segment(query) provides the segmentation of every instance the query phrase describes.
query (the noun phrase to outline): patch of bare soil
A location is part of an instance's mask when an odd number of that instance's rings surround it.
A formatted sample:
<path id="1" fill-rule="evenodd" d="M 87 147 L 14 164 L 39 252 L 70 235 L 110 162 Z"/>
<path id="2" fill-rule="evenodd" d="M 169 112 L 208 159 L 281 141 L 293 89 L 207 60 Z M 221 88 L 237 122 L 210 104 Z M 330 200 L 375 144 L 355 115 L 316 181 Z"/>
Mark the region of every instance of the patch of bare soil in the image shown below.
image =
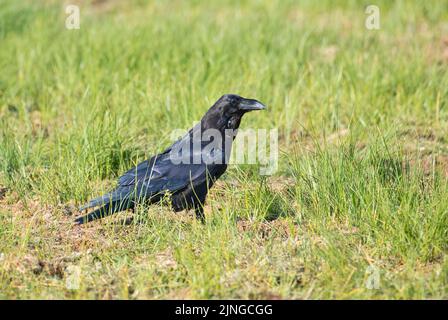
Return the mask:
<path id="1" fill-rule="evenodd" d="M 431 43 L 430 44 L 426 49 L 426 53 L 429 63 L 434 64 L 444 65 L 448 65 L 448 36 L 444 36 Z"/>
<path id="2" fill-rule="evenodd" d="M 16 195 L 12 194 L 0 200 L 0 211 L 7 215 L 10 222 L 14 225 L 15 238 L 25 242 L 27 246 L 10 254 L 10 266 L 22 271 L 29 270 L 36 274 L 45 273 L 49 275 L 62 277 L 66 263 L 74 261 L 96 248 L 104 248 L 109 245 L 108 240 L 103 237 L 104 233 L 100 224 L 92 224 L 86 227 L 74 226 L 72 215 L 67 215 L 68 206 L 52 206 L 43 204 L 35 199 L 20 200 Z M 39 258 L 41 256 L 49 257 L 45 259 Z"/>
<path id="3" fill-rule="evenodd" d="M 166 269 L 171 269 L 171 268 L 175 269 L 177 267 L 177 263 L 175 259 L 174 258 L 172 250 L 168 249 L 167 250 L 160 252 L 155 255 L 157 265 Z"/>
<path id="4" fill-rule="evenodd" d="M 272 191 L 277 192 L 283 192 L 287 191 L 290 187 L 293 187 L 296 183 L 295 179 L 291 177 L 285 176 L 272 176 L 267 179 L 268 184 Z"/>
<path id="5" fill-rule="evenodd" d="M 266 291 L 262 291 L 254 293 L 249 293 L 249 299 L 253 299 L 272 300 L 280 300 L 284 299 L 280 295 L 267 290 Z"/>
<path id="6" fill-rule="evenodd" d="M 275 219 L 277 220 L 268 221 L 260 223 L 256 223 L 246 220 L 239 220 L 237 223 L 237 227 L 240 232 L 253 232 L 257 234 L 261 239 L 265 239 L 275 234 L 275 236 L 283 239 L 287 239 L 292 237 L 291 230 L 291 225 L 285 221 L 281 219 Z"/>
<path id="7" fill-rule="evenodd" d="M 425 176 L 429 176 L 438 171 L 444 177 L 448 178 L 448 155 L 433 155 L 428 155 L 422 156 L 424 157 L 411 159 L 404 165 L 408 165 L 410 167 L 419 167 L 422 171 Z"/>
<path id="8" fill-rule="evenodd" d="M 408 155 L 406 160 L 403 161 L 403 168 L 407 170 L 416 168 L 420 170 L 427 176 L 432 175 L 436 172 L 440 173 L 443 177 L 448 177 L 448 143 L 445 130 L 424 126 L 414 123 L 409 123 L 409 129 L 401 131 L 400 142 L 403 149 Z"/>

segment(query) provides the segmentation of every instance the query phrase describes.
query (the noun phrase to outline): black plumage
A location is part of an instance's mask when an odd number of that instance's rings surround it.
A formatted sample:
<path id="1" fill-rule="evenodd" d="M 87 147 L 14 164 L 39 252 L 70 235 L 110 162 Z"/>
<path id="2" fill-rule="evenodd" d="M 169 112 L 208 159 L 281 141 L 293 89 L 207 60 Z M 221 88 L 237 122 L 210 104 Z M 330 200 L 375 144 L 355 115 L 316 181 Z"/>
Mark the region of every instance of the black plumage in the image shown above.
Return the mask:
<path id="1" fill-rule="evenodd" d="M 154 156 L 131 169 L 119 178 L 117 187 L 109 193 L 94 199 L 79 209 L 81 211 L 100 206 L 99 208 L 84 216 L 77 218 L 75 222 L 80 224 L 104 217 L 120 211 L 133 208 L 138 203 L 146 203 L 150 204 L 158 202 L 164 197 L 168 195 L 170 199 L 172 208 L 176 212 L 187 209 L 194 209 L 198 218 L 203 219 L 203 207 L 208 191 L 214 183 L 226 170 L 232 144 L 242 117 L 248 111 L 265 109 L 264 105 L 256 100 L 243 98 L 237 95 L 228 94 L 223 96 L 208 110 L 199 123 L 195 126 L 184 136 L 163 152 Z"/>

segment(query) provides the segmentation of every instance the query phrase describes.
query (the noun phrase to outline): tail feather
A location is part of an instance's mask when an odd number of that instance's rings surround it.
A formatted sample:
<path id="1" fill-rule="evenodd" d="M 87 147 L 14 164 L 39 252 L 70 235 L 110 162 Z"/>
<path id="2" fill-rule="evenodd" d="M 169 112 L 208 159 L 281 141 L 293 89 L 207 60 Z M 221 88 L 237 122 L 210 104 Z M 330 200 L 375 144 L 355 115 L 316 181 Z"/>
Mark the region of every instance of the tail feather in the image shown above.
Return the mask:
<path id="1" fill-rule="evenodd" d="M 75 224 L 81 225 L 82 224 L 90 222 L 105 217 L 114 213 L 112 209 L 110 204 L 107 204 L 100 208 L 99 208 L 88 214 L 75 219 Z"/>
<path id="2" fill-rule="evenodd" d="M 131 207 L 134 201 L 138 202 L 141 196 L 146 194 L 147 191 L 144 188 L 143 184 L 137 188 L 133 186 L 127 186 L 123 188 L 119 188 L 107 194 L 97 198 L 93 199 L 86 204 L 80 207 L 78 211 L 83 211 L 94 207 L 103 206 L 97 209 L 90 213 L 82 217 L 76 219 L 74 223 L 81 224 L 86 223 L 91 221 L 105 217 L 117 212 L 125 210 Z"/>
<path id="3" fill-rule="evenodd" d="M 114 201 L 114 196 L 117 196 L 113 193 L 111 193 L 92 199 L 86 204 L 78 208 L 79 211 L 83 211 L 97 206 L 103 206 Z"/>
<path id="4" fill-rule="evenodd" d="M 117 201 L 106 203 L 101 207 L 95 210 L 88 214 L 75 219 L 75 224 L 79 225 L 103 218 L 113 214 L 127 209 L 132 206 L 132 201 L 129 199 L 125 199 L 127 200 Z"/>

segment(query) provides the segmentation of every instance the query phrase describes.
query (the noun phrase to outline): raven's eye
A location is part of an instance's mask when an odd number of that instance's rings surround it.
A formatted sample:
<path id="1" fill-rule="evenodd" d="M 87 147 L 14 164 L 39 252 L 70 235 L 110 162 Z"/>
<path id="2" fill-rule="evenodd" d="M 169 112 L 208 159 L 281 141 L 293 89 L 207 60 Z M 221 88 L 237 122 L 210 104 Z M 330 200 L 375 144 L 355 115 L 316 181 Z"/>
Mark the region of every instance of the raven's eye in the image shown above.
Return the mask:
<path id="1" fill-rule="evenodd" d="M 227 123 L 227 127 L 230 128 L 231 128 L 233 124 L 233 120 L 234 119 L 230 118 Z"/>
<path id="2" fill-rule="evenodd" d="M 236 99 L 232 97 L 232 98 L 229 99 L 229 104 L 233 106 L 237 105 L 238 101 Z"/>

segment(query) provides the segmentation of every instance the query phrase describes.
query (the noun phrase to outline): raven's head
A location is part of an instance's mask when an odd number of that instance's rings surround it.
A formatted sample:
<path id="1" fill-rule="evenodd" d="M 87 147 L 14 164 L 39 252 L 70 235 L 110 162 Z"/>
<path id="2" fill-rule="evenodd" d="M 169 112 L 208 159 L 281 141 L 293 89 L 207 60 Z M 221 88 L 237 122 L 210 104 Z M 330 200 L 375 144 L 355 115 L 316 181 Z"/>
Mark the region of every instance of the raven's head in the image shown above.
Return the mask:
<path id="1" fill-rule="evenodd" d="M 203 129 L 218 129 L 220 132 L 228 129 L 233 130 L 238 129 L 243 115 L 250 111 L 265 109 L 265 106 L 257 100 L 244 98 L 234 94 L 226 94 L 219 98 L 215 103 L 207 112 L 201 121 Z"/>

